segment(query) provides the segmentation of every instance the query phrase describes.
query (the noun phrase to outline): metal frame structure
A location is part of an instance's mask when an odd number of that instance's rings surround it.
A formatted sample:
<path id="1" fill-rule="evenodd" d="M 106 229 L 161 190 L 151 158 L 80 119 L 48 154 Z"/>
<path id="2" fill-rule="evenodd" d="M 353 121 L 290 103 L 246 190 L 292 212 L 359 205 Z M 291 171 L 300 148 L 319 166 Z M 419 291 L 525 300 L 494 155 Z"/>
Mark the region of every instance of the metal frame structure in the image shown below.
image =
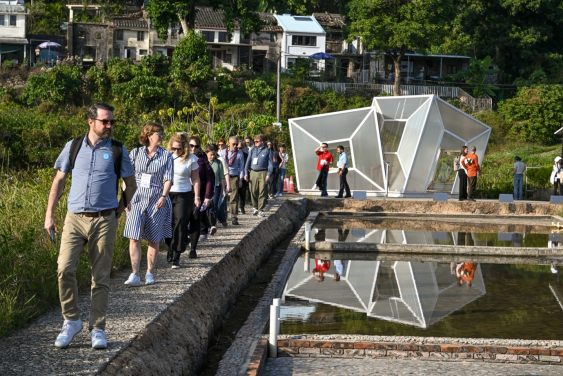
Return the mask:
<path id="1" fill-rule="evenodd" d="M 322 142 L 329 143 L 329 149 L 333 149 L 339 144 L 346 144 L 350 149 L 349 159 L 351 163 L 348 175 L 348 182 L 352 190 L 362 190 L 374 195 L 385 195 L 389 187 L 389 196 L 400 197 L 413 197 L 426 195 L 439 167 L 439 159 L 442 150 L 459 150 L 463 145 L 476 146 L 478 159 L 482 162 L 491 131 L 490 127 L 434 95 L 422 95 L 418 96 L 375 97 L 370 107 L 289 119 L 293 155 L 298 189 L 303 192 L 316 192 L 314 185 L 317 177 L 316 167 L 317 157 L 312 151 Z M 330 168 L 326 190 L 336 192 L 340 186 L 336 168 Z M 457 175 L 454 180 L 447 183 L 442 190 L 454 194 L 457 190 Z M 389 172 L 386 168 L 386 162 L 389 166 Z"/>

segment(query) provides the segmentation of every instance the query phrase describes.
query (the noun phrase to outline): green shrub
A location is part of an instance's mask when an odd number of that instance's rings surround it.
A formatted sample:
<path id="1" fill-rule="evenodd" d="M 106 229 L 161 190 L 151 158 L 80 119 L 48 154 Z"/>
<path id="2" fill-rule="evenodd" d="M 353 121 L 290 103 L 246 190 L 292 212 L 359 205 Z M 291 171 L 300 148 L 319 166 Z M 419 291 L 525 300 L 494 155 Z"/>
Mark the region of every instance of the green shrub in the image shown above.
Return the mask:
<path id="1" fill-rule="evenodd" d="M 77 66 L 60 65 L 46 71 L 39 75 L 30 77 L 22 95 L 22 100 L 29 105 L 34 104 L 38 105 L 40 102 L 49 100 L 58 104 L 65 104 L 70 105 L 78 103 L 83 98 L 82 87 L 82 72 L 81 67 Z"/>
<path id="2" fill-rule="evenodd" d="M 529 169 L 527 170 L 526 174 L 528 181 L 534 186 L 538 188 L 546 188 L 551 187 L 550 178 L 552 171 L 552 167 L 539 167 L 541 168 Z"/>

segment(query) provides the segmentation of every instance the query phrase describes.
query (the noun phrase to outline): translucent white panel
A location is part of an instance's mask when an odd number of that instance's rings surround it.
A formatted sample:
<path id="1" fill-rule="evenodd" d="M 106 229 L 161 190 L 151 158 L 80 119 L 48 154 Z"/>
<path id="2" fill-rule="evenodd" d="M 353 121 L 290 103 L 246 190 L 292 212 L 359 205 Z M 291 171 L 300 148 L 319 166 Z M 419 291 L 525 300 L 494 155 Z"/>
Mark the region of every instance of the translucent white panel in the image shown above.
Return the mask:
<path id="1" fill-rule="evenodd" d="M 385 159 L 391 164 L 389 167 L 389 191 L 398 191 L 402 192 L 405 181 L 405 177 L 400 164 L 399 160 L 397 156 L 393 154 L 386 154 Z"/>
<path id="2" fill-rule="evenodd" d="M 434 262 L 412 262 L 411 264 L 414 276 L 416 288 L 418 293 L 419 298 L 425 323 L 428 324 L 438 297 L 439 292 L 434 274 L 434 270 L 436 265 Z"/>
<path id="3" fill-rule="evenodd" d="M 469 140 L 475 137 L 489 128 L 485 127 L 470 116 L 439 99 L 436 100 L 439 108 L 443 123 L 445 129 L 465 140 Z"/>
<path id="4" fill-rule="evenodd" d="M 479 159 L 479 163 L 481 166 L 483 159 L 483 158 L 486 148 L 490 134 L 490 131 L 474 140 L 470 140 L 468 143 L 469 149 L 470 147 L 475 146 L 477 150 L 477 152 L 476 153 Z"/>
<path id="5" fill-rule="evenodd" d="M 461 139 L 455 137 L 449 133 L 448 132 L 444 132 L 440 147 L 441 146 L 442 149 L 449 150 L 454 150 L 461 151 L 461 147 L 465 145 L 467 141 L 459 140 Z"/>
<path id="6" fill-rule="evenodd" d="M 405 231 L 405 235 L 406 243 L 409 244 L 426 244 L 430 243 L 427 240 L 425 232 L 421 231 Z"/>
<path id="7" fill-rule="evenodd" d="M 292 120 L 316 138 L 323 142 L 334 140 L 349 138 L 370 111 L 372 110 L 371 107 L 361 108 L 361 109 L 337 112 L 303 118 L 296 118 Z"/>
<path id="8" fill-rule="evenodd" d="M 299 190 L 310 190 L 315 184 L 319 172 L 316 170 L 318 158 L 314 152 L 315 148 L 319 146 L 319 143 L 303 132 L 299 128 L 294 126 L 290 122 L 290 127 L 293 145 L 292 150 L 296 167 L 297 186 Z"/>
<path id="9" fill-rule="evenodd" d="M 433 102 L 428 101 L 416 111 L 407 122 L 405 128 L 401 142 L 398 150 L 398 154 L 408 177 L 409 173 L 410 175 L 411 168 L 415 154 L 414 153 L 419 143 L 419 139 L 423 129 L 426 119 L 428 108 Z"/>
<path id="10" fill-rule="evenodd" d="M 383 116 L 379 113 L 377 113 L 377 119 L 378 125 L 377 123 L 378 129 L 379 133 L 380 132 L 383 126 L 384 122 Z"/>
<path id="11" fill-rule="evenodd" d="M 386 232 L 386 243 L 393 244 L 403 244 L 404 240 L 404 238 L 403 231 L 399 230 L 389 230 L 387 231 Z"/>
<path id="12" fill-rule="evenodd" d="M 350 272 L 348 275 L 348 280 L 353 290 L 357 293 L 360 298 L 360 300 L 367 308 L 370 302 L 372 289 L 375 277 L 375 272 L 377 269 L 377 261 L 347 261 L 350 265 Z"/>
<path id="13" fill-rule="evenodd" d="M 303 284 L 295 288 L 291 293 L 285 295 L 300 297 L 312 301 L 321 302 L 332 305 L 349 308 L 355 310 L 355 311 L 366 312 L 366 310 L 352 291 L 349 284 L 343 282 L 335 283 L 330 280 L 335 270 L 333 263 L 331 262 L 330 268 L 325 277 L 324 283 L 320 283 L 314 278 L 308 280 Z"/>
<path id="14" fill-rule="evenodd" d="M 395 273 L 397 280 L 401 293 L 401 298 L 404 302 L 421 322 L 422 320 L 423 317 L 421 307 L 418 298 L 417 293 L 410 262 L 401 261 L 396 263 L 395 269 Z"/>
<path id="15" fill-rule="evenodd" d="M 334 191 L 338 191 L 340 186 L 340 179 L 338 174 L 336 173 L 329 173 L 327 180 L 327 190 Z"/>
<path id="16" fill-rule="evenodd" d="M 400 144 L 401 138 L 402 138 L 406 122 L 402 121 L 385 121 L 381 131 L 381 138 L 384 152 L 396 152 Z"/>
<path id="17" fill-rule="evenodd" d="M 384 187 L 384 174 L 382 166 L 380 143 L 379 137 L 376 126 L 375 117 L 375 112 L 372 112 L 366 119 L 363 125 L 357 131 L 352 140 L 352 145 L 354 156 L 355 168 L 379 186 L 379 188 L 370 183 L 358 173 L 351 171 L 348 174 L 348 181 L 351 189 L 358 190 L 383 191 Z"/>
<path id="18" fill-rule="evenodd" d="M 426 192 L 428 179 L 433 173 L 433 163 L 439 151 L 440 137 L 442 133 L 442 127 L 439 120 L 438 112 L 436 106 L 432 104 L 426 125 L 414 160 L 409 178 L 405 191 L 410 192 Z"/>
<path id="19" fill-rule="evenodd" d="M 431 98 L 426 96 L 424 97 L 396 97 L 376 98 L 376 101 L 380 109 L 383 116 L 387 119 L 407 119 L 425 102 Z"/>

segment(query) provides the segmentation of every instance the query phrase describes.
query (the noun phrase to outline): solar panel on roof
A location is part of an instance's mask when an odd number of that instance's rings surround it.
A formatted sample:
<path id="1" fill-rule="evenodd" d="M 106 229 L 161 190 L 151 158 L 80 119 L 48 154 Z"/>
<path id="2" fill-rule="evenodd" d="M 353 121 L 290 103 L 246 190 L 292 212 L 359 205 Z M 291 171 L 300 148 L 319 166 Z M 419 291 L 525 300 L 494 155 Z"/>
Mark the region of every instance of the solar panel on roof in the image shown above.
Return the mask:
<path id="1" fill-rule="evenodd" d="M 293 16 L 294 20 L 299 21 L 312 21 L 310 17 L 305 17 Z"/>

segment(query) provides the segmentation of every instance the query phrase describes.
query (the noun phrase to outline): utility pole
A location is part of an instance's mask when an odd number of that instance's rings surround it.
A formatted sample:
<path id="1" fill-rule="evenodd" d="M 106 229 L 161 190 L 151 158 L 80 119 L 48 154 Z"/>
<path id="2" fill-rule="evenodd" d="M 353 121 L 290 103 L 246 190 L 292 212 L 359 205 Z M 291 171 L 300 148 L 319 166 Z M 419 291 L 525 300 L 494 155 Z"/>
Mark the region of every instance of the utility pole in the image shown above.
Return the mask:
<path id="1" fill-rule="evenodd" d="M 277 80 L 276 97 L 277 95 L 276 102 L 276 119 L 277 117 L 276 123 L 272 124 L 280 130 L 282 125 L 280 121 L 280 117 L 281 97 L 281 46 L 280 46 L 278 55 L 277 68 Z"/>

